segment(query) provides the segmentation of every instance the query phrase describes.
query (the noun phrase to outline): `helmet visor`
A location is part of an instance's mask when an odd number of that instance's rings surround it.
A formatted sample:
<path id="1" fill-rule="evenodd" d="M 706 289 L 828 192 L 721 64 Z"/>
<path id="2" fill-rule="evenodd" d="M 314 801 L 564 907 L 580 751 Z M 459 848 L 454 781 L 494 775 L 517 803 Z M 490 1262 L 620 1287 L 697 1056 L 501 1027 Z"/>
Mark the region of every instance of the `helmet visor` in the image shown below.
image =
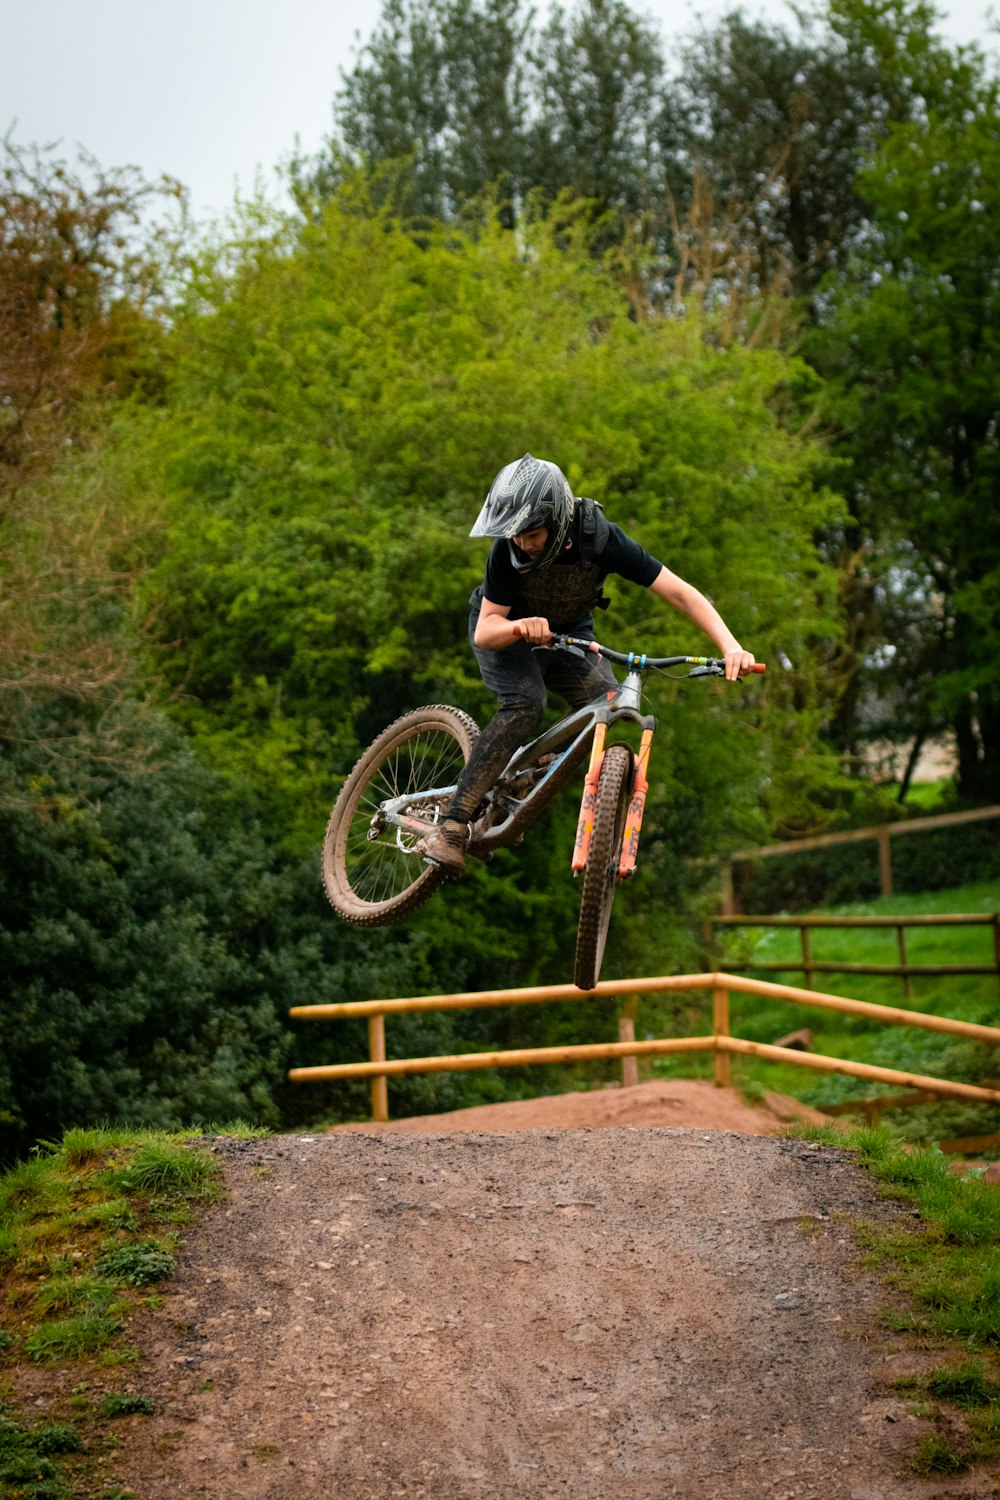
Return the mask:
<path id="1" fill-rule="evenodd" d="M 551 516 L 538 510 L 537 506 L 531 503 L 512 503 L 501 507 L 487 499 L 469 534 L 473 538 L 485 537 L 510 540 L 514 537 L 542 526 L 551 525 Z"/>

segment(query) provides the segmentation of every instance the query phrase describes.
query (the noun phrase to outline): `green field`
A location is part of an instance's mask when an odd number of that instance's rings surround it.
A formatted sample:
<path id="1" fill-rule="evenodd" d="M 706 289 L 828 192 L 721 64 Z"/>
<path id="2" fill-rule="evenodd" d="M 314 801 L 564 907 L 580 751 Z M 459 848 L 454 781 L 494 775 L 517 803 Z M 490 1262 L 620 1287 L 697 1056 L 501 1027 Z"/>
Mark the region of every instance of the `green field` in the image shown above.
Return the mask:
<path id="1" fill-rule="evenodd" d="M 731 999 L 732 1034 L 768 1044 L 801 1027 L 812 1031 L 812 1052 L 975 1084 L 1000 1078 L 1000 1055 L 990 1046 L 897 1025 L 886 1026 L 804 1005 L 734 994 Z M 912 978 L 908 996 L 901 977 L 826 973 L 815 976 L 814 988 L 828 993 L 990 1025 L 1000 1025 L 1000 980 L 995 976 L 929 976 Z M 751 1096 L 767 1088 L 791 1094 L 818 1108 L 851 1099 L 873 1098 L 900 1092 L 900 1088 L 753 1059 L 734 1059 L 734 1081 Z M 948 913 L 982 914 L 1000 911 L 1000 881 L 993 880 L 924 895 L 907 895 L 827 908 L 822 914 L 832 916 L 876 916 Z M 893 1112 L 886 1118 L 909 1139 L 933 1140 L 1000 1132 L 1000 1108 L 944 1102 Z M 906 929 L 907 961 L 920 964 L 989 963 L 994 960 L 994 930 L 985 927 Z M 798 930 L 760 927 L 720 930 L 718 967 L 739 974 L 748 962 L 794 963 L 802 957 Z M 811 932 L 812 958 L 851 963 L 898 964 L 897 931 L 888 928 L 870 930 L 830 929 Z M 754 977 L 802 987 L 802 972 L 754 970 Z M 690 1058 L 662 1067 L 662 1073 L 691 1073 Z M 704 1012 L 690 1017 L 692 1034 L 705 1024 Z"/>

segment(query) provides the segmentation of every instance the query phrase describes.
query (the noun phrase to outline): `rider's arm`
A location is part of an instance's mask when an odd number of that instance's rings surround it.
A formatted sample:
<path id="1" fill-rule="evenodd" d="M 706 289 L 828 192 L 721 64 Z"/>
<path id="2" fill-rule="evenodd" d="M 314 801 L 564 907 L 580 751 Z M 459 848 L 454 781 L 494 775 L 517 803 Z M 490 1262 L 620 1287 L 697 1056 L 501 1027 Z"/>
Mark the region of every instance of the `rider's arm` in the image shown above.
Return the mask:
<path id="1" fill-rule="evenodd" d="M 755 659 L 753 654 L 743 649 L 710 601 L 695 587 L 663 567 L 649 589 L 684 614 L 714 642 L 725 659 L 727 679 L 734 680 L 753 666 Z"/>
<path id="2" fill-rule="evenodd" d="M 547 620 L 541 617 L 532 617 L 509 621 L 511 605 L 500 605 L 483 598 L 474 637 L 474 644 L 481 649 L 498 650 L 509 646 L 520 638 L 533 645 L 547 645 L 551 637 L 551 631 Z"/>

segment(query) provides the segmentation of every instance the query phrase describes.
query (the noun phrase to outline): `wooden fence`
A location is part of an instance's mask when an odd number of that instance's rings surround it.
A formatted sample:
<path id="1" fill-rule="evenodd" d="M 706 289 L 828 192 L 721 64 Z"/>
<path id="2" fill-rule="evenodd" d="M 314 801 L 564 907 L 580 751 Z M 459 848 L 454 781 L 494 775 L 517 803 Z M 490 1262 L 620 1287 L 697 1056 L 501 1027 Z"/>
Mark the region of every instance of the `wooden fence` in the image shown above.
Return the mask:
<path id="1" fill-rule="evenodd" d="M 714 1053 L 714 1080 L 717 1086 L 730 1086 L 732 1054 L 753 1056 L 826 1072 L 833 1072 L 942 1097 L 1000 1105 L 1000 1090 L 926 1076 L 733 1037 L 730 1030 L 730 996 L 734 991 L 854 1015 L 887 1024 L 906 1025 L 1000 1046 L 1000 1029 L 720 972 L 605 982 L 586 992 L 564 985 L 382 1000 L 296 1006 L 288 1013 L 297 1020 L 368 1019 L 370 1061 L 292 1068 L 287 1077 L 298 1082 L 366 1077 L 371 1083 L 371 1111 L 374 1121 L 388 1120 L 388 1078 L 415 1074 L 541 1064 L 556 1064 L 608 1058 L 628 1059 L 691 1052 Z M 601 996 L 628 996 L 619 1041 L 403 1059 L 386 1058 L 385 1017 L 391 1015 L 561 1001 L 583 1001 Z M 634 1008 L 643 994 L 713 991 L 713 1027 L 711 1035 L 639 1041 L 634 1036 Z"/>
<path id="2" fill-rule="evenodd" d="M 954 813 L 917 818 L 896 823 L 876 825 L 846 831 L 813 836 L 734 852 L 722 869 L 721 905 L 726 916 L 736 914 L 733 874 L 733 866 L 737 863 L 800 853 L 852 842 L 876 840 L 878 847 L 881 895 L 891 895 L 893 891 L 891 840 L 901 836 L 1000 817 L 1000 807 L 996 805 Z"/>
<path id="3" fill-rule="evenodd" d="M 748 928 L 798 929 L 800 933 L 801 960 L 797 961 L 769 960 L 752 960 L 738 966 L 744 971 L 799 972 L 804 973 L 806 988 L 812 988 L 814 975 L 821 972 L 895 976 L 902 977 L 905 997 L 911 997 L 913 976 L 1000 975 L 1000 913 L 906 915 L 868 917 L 798 916 L 775 915 L 753 916 L 726 915 L 707 919 L 706 925 L 713 940 L 717 927 Z M 992 958 L 980 963 L 915 964 L 908 962 L 905 934 L 907 928 L 964 927 L 992 927 Z M 899 962 L 895 964 L 872 964 L 815 959 L 812 954 L 811 933 L 827 929 L 895 929 Z"/>

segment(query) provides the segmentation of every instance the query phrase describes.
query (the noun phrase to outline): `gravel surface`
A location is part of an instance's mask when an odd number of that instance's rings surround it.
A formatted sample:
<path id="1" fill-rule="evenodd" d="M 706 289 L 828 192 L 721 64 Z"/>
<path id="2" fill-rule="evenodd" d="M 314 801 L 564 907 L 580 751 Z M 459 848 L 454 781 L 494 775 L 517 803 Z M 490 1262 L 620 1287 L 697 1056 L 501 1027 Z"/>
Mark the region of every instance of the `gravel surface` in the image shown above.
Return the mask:
<path id="1" fill-rule="evenodd" d="M 345 1132 L 220 1144 L 230 1196 L 190 1234 L 171 1294 L 133 1335 L 145 1352 L 132 1383 L 158 1401 L 155 1416 L 123 1419 L 120 1476 L 144 1500 L 204 1496 L 225 1500 L 388 1500 L 494 1500 L 554 1495 L 571 1500 L 728 1500 L 732 1497 L 873 1500 L 994 1494 L 970 1479 L 935 1485 L 915 1478 L 908 1464 L 923 1428 L 890 1389 L 899 1369 L 891 1340 L 877 1328 L 886 1289 L 860 1269 L 849 1222 L 907 1213 L 881 1199 L 870 1177 L 844 1151 L 802 1142 L 726 1131 L 622 1127 L 420 1134 Z"/>

